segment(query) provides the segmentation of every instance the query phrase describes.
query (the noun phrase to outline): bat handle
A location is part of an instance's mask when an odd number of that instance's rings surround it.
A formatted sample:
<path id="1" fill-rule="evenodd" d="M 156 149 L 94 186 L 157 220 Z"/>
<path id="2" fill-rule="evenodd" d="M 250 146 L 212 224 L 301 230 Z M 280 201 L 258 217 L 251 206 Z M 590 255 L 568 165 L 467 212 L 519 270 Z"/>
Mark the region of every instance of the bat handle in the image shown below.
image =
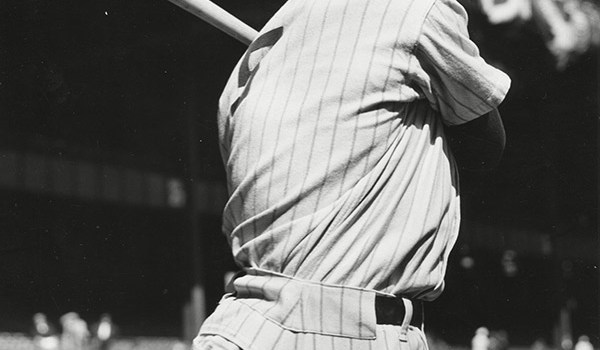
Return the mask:
<path id="1" fill-rule="evenodd" d="M 170 2 L 191 13 L 238 40 L 248 46 L 257 36 L 258 32 L 235 17 L 217 5 L 207 0 L 169 0 Z"/>

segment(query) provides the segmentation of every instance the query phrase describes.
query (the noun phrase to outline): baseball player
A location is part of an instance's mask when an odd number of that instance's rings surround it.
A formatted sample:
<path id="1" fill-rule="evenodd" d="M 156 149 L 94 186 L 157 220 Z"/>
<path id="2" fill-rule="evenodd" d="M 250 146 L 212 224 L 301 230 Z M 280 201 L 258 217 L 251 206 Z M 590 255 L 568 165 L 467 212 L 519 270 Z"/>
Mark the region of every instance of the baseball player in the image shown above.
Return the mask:
<path id="1" fill-rule="evenodd" d="M 223 226 L 235 259 L 243 270 L 232 282 L 235 292 L 224 296 L 214 313 L 206 320 L 194 342 L 194 349 L 425 349 L 422 303 L 437 298 L 443 290 L 448 255 L 457 237 L 460 217 L 456 156 L 464 155 L 464 167 L 486 167 L 497 160 L 504 144 L 504 133 L 496 108 L 507 92 L 511 81 L 505 74 L 486 63 L 468 36 L 465 10 L 456 0 L 289 0 L 270 20 L 236 66 L 220 98 L 219 135 L 230 197 L 224 211 Z M 445 127 L 457 142 L 452 150 Z"/>

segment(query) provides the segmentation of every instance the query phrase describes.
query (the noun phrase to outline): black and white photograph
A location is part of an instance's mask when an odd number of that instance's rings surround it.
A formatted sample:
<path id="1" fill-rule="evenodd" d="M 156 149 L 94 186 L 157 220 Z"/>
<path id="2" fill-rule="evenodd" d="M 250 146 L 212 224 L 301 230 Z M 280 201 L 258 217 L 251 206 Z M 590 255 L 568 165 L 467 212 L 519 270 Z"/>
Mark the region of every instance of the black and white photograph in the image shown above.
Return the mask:
<path id="1" fill-rule="evenodd" d="M 0 350 L 600 350 L 600 237 L 598 228 L 600 124 L 600 0 L 0 0 Z"/>

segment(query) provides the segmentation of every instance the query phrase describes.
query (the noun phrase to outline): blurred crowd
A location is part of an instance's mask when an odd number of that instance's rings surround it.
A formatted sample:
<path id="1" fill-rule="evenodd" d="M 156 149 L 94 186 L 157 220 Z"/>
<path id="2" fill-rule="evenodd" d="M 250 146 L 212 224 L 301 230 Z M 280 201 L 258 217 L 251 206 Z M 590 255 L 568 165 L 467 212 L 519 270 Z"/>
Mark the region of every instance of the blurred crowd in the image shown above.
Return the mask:
<path id="1" fill-rule="evenodd" d="M 589 51 L 600 47 L 600 3 L 596 0 L 460 0 L 468 6 L 477 8 L 484 13 L 490 23 L 494 25 L 532 23 L 541 35 L 546 47 L 555 58 L 556 69 L 561 71 L 574 62 L 582 55 Z"/>
<path id="2" fill-rule="evenodd" d="M 580 335 L 574 343 L 570 334 L 564 334 L 559 337 L 560 344 L 556 346 L 551 345 L 546 339 L 540 338 L 534 341 L 530 346 L 526 347 L 522 345 L 516 346 L 510 343 L 508 331 L 502 330 L 491 330 L 486 327 L 478 327 L 475 331 L 471 341 L 470 350 L 501 350 L 518 349 L 541 350 L 594 350 L 596 349 L 587 335 Z M 429 349 L 434 350 L 441 350 L 464 349 L 464 348 L 451 345 L 446 343 L 438 334 L 428 333 L 427 337 Z"/>
<path id="3" fill-rule="evenodd" d="M 70 312 L 60 317 L 55 324 L 43 313 L 37 313 L 33 316 L 31 329 L 28 334 L 0 332 L 0 350 L 189 350 L 190 346 L 177 338 L 161 337 L 121 337 L 118 328 L 109 314 L 102 314 L 98 320 L 90 325 L 75 312 Z"/>
<path id="4" fill-rule="evenodd" d="M 76 312 L 70 312 L 60 317 L 61 332 L 50 322 L 45 314 L 41 313 L 36 313 L 33 317 L 33 326 L 31 331 L 31 335 L 35 349 L 46 350 L 108 350 L 118 331 L 109 314 L 104 314 L 100 316 L 98 322 L 89 327 L 86 321 L 81 318 Z"/>
<path id="5" fill-rule="evenodd" d="M 124 340 L 119 338 L 119 332 L 110 314 L 102 314 L 98 320 L 90 326 L 76 312 L 69 312 L 59 318 L 59 328 L 50 322 L 44 313 L 36 313 L 33 317 L 33 324 L 27 342 L 28 346 L 16 346 L 17 342 L 7 348 L 0 343 L 0 350 L 131 350 L 150 349 L 173 350 L 189 350 L 189 346 L 178 340 L 148 340 Z M 580 334 L 575 340 L 569 331 L 555 333 L 554 345 L 541 337 L 525 348 L 522 344 L 516 347 L 510 343 L 508 331 L 502 330 L 491 330 L 483 326 L 475 330 L 470 345 L 470 350 L 499 350 L 518 349 L 541 350 L 592 350 L 596 349 L 587 335 Z M 427 332 L 427 338 L 430 350 L 443 350 L 460 349 L 465 350 L 469 347 L 449 345 L 437 334 Z"/>

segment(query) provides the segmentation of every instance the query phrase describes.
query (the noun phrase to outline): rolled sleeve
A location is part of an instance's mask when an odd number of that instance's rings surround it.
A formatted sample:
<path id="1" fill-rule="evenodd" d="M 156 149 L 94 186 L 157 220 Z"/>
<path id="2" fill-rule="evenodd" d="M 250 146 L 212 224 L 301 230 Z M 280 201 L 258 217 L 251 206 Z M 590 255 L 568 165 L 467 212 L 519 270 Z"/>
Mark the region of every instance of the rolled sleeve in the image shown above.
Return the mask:
<path id="1" fill-rule="evenodd" d="M 438 0 L 433 5 L 426 18 L 416 46 L 415 55 L 422 71 L 420 75 L 419 83 L 421 91 L 428 100 L 433 108 L 439 111 L 445 123 L 449 125 L 457 125 L 467 122 L 487 113 L 498 106 L 502 101 L 510 88 L 510 79 L 505 73 L 490 65 L 482 58 L 476 45 L 470 40 L 467 28 L 468 18 L 465 10 L 456 0 Z"/>

